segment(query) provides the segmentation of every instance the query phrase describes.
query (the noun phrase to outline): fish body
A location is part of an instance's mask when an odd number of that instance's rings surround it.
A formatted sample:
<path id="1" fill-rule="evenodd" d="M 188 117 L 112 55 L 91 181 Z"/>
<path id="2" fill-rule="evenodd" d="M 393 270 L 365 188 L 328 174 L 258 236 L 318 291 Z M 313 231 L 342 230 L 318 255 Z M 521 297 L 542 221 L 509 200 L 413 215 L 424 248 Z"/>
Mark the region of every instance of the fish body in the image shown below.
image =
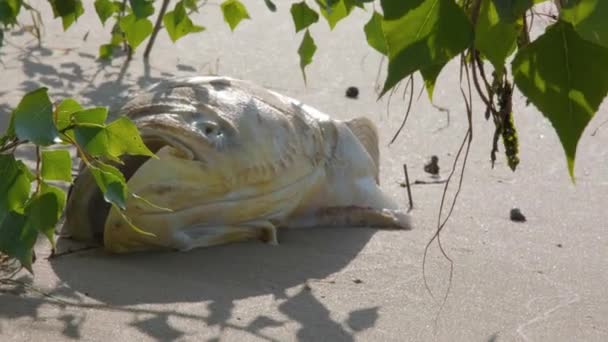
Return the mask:
<path id="1" fill-rule="evenodd" d="M 74 237 L 86 240 L 98 237 L 109 252 L 126 252 L 157 249 L 185 250 L 255 238 L 277 244 L 277 229 L 325 226 L 366 226 L 382 228 L 411 228 L 410 217 L 379 189 L 378 141 L 376 128 L 369 119 L 359 118 L 347 121 L 334 120 L 329 116 L 296 100 L 244 81 L 223 77 L 188 77 L 161 82 L 130 100 L 120 112 L 135 122 L 145 142 L 158 158 L 127 158 L 123 171 L 128 179 L 129 190 L 155 206 L 130 196 L 124 213 L 134 225 L 150 234 L 142 234 L 131 227 L 116 208 L 99 209 L 103 202 L 90 174 L 84 169 L 69 198 L 65 228 Z"/>

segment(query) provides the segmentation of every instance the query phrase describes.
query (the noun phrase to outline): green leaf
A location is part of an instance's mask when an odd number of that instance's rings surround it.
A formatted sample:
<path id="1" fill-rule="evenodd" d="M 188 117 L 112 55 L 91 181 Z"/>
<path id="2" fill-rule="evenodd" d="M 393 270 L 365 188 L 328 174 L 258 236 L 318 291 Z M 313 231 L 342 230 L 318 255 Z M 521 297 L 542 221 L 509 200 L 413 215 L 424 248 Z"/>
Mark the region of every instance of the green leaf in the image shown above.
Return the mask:
<path id="1" fill-rule="evenodd" d="M 93 107 L 95 108 L 90 108 L 76 112 L 72 114 L 72 119 L 75 124 L 104 125 L 108 115 L 108 111 L 106 107 Z"/>
<path id="2" fill-rule="evenodd" d="M 120 11 L 120 7 L 113 1 L 109 0 L 96 0 L 94 4 L 96 12 L 103 26 L 109 17 L 110 18 L 114 13 L 118 13 Z"/>
<path id="3" fill-rule="evenodd" d="M 298 32 L 309 27 L 309 26 L 318 21 L 319 15 L 312 9 L 303 1 L 301 2 L 292 4 L 290 10 L 295 27 L 296 32 Z"/>
<path id="4" fill-rule="evenodd" d="M 25 207 L 30 195 L 31 183 L 34 177 L 24 164 L 20 161 L 15 160 L 14 155 L 0 154 L 0 251 L 10 256 L 18 259 L 24 267 L 31 271 L 32 251 L 37 235 L 37 231 L 26 228 L 26 217 L 23 215 Z"/>
<path id="5" fill-rule="evenodd" d="M 121 172 L 114 167 L 100 162 L 97 166 L 90 166 L 90 170 L 97 184 L 104 196 L 105 201 L 114 205 L 123 210 L 126 208 L 127 188 L 125 179 Z"/>
<path id="6" fill-rule="evenodd" d="M 581 38 L 569 23 L 559 22 L 547 29 L 545 33 L 517 53 L 512 65 L 515 83 L 525 96 L 550 120 L 560 139 L 566 155 L 570 175 L 574 180 L 574 164 L 577 144 L 586 126 L 594 115 L 608 91 L 608 69 L 605 64 L 608 59 L 608 49 L 601 47 Z"/>
<path id="7" fill-rule="evenodd" d="M 298 52 L 300 59 L 300 68 L 303 75 L 304 81 L 306 81 L 305 67 L 311 63 L 313 56 L 316 51 L 317 47 L 313 39 L 310 34 L 308 29 L 307 29 L 304 36 L 299 48 Z"/>
<path id="8" fill-rule="evenodd" d="M 119 21 L 116 21 L 112 28 L 111 35 L 111 39 L 109 44 L 116 46 L 120 46 L 124 42 L 126 42 L 126 39 L 121 28 L 120 23 Z"/>
<path id="9" fill-rule="evenodd" d="M 186 8 L 194 12 L 198 12 L 197 0 L 182 0 L 181 2 L 185 8 Z"/>
<path id="10" fill-rule="evenodd" d="M 40 88 L 25 95 L 13 113 L 14 117 L 14 127 L 16 135 L 22 140 L 28 140 L 38 145 L 47 146 L 60 141 L 58 132 L 53 121 L 53 111 L 52 104 L 47 93 L 47 88 Z"/>
<path id="11" fill-rule="evenodd" d="M 52 7 L 55 18 L 61 17 L 64 31 L 68 29 L 84 12 L 81 0 L 48 0 Z"/>
<path id="12" fill-rule="evenodd" d="M 270 11 L 272 12 L 276 12 L 276 5 L 270 0 L 264 0 L 265 4 Z"/>
<path id="13" fill-rule="evenodd" d="M 6 26 L 13 25 L 17 23 L 17 17 L 19 13 L 21 8 L 22 2 L 21 0 L 0 0 L 0 23 Z M 2 46 L 2 32 L 0 29 L 0 46 Z"/>
<path id="14" fill-rule="evenodd" d="M 579 0 L 577 4 L 568 8 L 563 8 L 561 14 L 563 20 L 572 23 L 577 33 L 587 40 L 607 48 L 608 46 L 608 1 L 602 0 Z"/>
<path id="15" fill-rule="evenodd" d="M 63 209 L 65 208 L 66 200 L 66 195 L 65 191 L 58 187 L 49 184 L 45 182 L 41 182 L 40 193 L 40 194 L 53 193 L 53 195 L 57 198 L 58 210 L 58 214 L 57 219 L 59 219 L 63 213 Z"/>
<path id="16" fill-rule="evenodd" d="M 389 61 L 387 78 L 380 96 L 384 94 L 403 79 L 416 71 L 432 65 L 445 63 L 471 45 L 473 38 L 473 32 L 470 22 L 461 9 L 453 0 L 424 0 L 420 1 L 382 0 L 381 4 L 385 15 L 382 25 L 387 44 Z"/>
<path id="17" fill-rule="evenodd" d="M 13 155 L 7 154 L 0 154 L 0 186 L 0 223 L 10 211 L 22 213 L 26 202 L 29 197 L 31 186 L 30 184 L 34 177 L 24 164 L 20 161 L 16 160 Z"/>
<path id="18" fill-rule="evenodd" d="M 0 49 L 3 46 L 4 32 L 1 28 L 0 31 Z"/>
<path id="19" fill-rule="evenodd" d="M 250 19 L 250 17 L 245 6 L 238 0 L 225 0 L 221 5 L 221 9 L 225 20 L 233 31 L 242 20 L 246 19 Z"/>
<path id="20" fill-rule="evenodd" d="M 62 101 L 56 108 L 54 114 L 54 121 L 56 126 L 59 131 L 61 131 L 65 129 L 72 124 L 72 114 L 79 111 L 83 109 L 79 103 L 73 99 L 67 98 Z"/>
<path id="21" fill-rule="evenodd" d="M 106 127 L 109 143 L 110 141 L 109 150 L 111 155 L 117 157 L 124 154 L 149 156 L 153 158 L 157 156 L 147 148 L 143 141 L 135 124 L 128 118 L 123 116 L 122 116 L 115 120 Z"/>
<path id="22" fill-rule="evenodd" d="M 135 15 L 131 14 L 121 18 L 119 23 L 120 27 L 125 34 L 128 43 L 130 47 L 134 50 L 149 36 L 150 36 L 153 30 L 153 25 L 150 20 L 145 18 L 141 19 L 137 19 Z"/>
<path id="23" fill-rule="evenodd" d="M 41 183 L 40 194 L 42 196 L 50 196 L 50 200 L 53 202 L 52 206 L 56 207 L 56 215 L 54 219 L 55 223 L 51 225 L 47 225 L 48 229 L 40 230 L 47 238 L 55 249 L 55 241 L 54 237 L 55 229 L 54 229 L 62 214 L 65 207 L 66 201 L 66 195 L 65 191 L 57 187 L 48 184 L 44 182 Z M 49 223 L 51 220 L 49 218 Z"/>
<path id="24" fill-rule="evenodd" d="M 32 226 L 27 224 L 26 216 L 25 215 L 12 211 L 1 220 L 0 221 L 0 251 L 11 257 L 17 258 L 23 267 L 25 267 L 28 271 L 33 272 L 31 265 L 32 265 L 33 248 L 37 238 L 38 232 L 36 229 L 32 229 Z"/>
<path id="25" fill-rule="evenodd" d="M 496 10 L 499 16 L 501 21 L 505 23 L 512 23 L 518 20 L 521 20 L 524 13 L 535 3 L 545 1 L 545 0 L 540 1 L 538 0 L 492 0 L 493 6 Z"/>
<path id="26" fill-rule="evenodd" d="M 93 156 L 101 156 L 116 159 L 124 154 L 137 155 L 156 157 L 144 144 L 135 125 L 128 118 L 123 116 L 106 126 L 86 125 L 78 125 L 74 130 L 76 140 L 80 146 Z"/>
<path id="27" fill-rule="evenodd" d="M 14 125 L 15 117 L 14 112 L 10 114 L 9 123 L 4 135 L 2 145 L 6 142 L 6 141 L 11 140 L 16 138 L 16 134 Z"/>
<path id="28" fill-rule="evenodd" d="M 104 127 L 88 126 L 78 126 L 74 128 L 74 135 L 77 142 L 82 148 L 90 154 L 95 157 L 101 156 L 105 156 L 109 155 L 109 150 L 108 143 L 107 134 Z"/>
<path id="29" fill-rule="evenodd" d="M 55 18 L 66 16 L 74 13 L 77 9 L 77 4 L 81 0 L 48 0 L 52 8 Z"/>
<path id="30" fill-rule="evenodd" d="M 205 28 L 201 26 L 194 25 L 189 17 L 188 17 L 182 2 L 178 2 L 175 7 L 174 11 L 167 12 L 163 18 L 163 22 L 168 33 L 170 37 L 173 42 L 190 33 L 202 32 Z"/>
<path id="31" fill-rule="evenodd" d="M 133 13 L 137 19 L 142 19 L 146 18 L 150 16 L 154 13 L 154 9 L 153 0 L 129 0 Z"/>
<path id="32" fill-rule="evenodd" d="M 354 5 L 351 1 L 337 0 L 316 0 L 319 7 L 321 13 L 328 23 L 331 29 L 333 30 L 337 23 L 349 15 Z"/>
<path id="33" fill-rule="evenodd" d="M 46 193 L 37 195 L 32 198 L 25 210 L 26 222 L 25 230 L 28 231 L 33 230 L 44 234 L 49 240 L 54 247 L 54 230 L 60 216 L 59 208 L 60 208 L 59 199 L 54 192 L 48 192 Z"/>
<path id="34" fill-rule="evenodd" d="M 364 27 L 364 30 L 368 44 L 373 48 L 385 56 L 387 53 L 387 47 L 386 42 L 382 28 L 382 16 L 379 12 L 374 11 L 373 15 Z"/>
<path id="35" fill-rule="evenodd" d="M 510 22 L 501 20 L 492 0 L 482 0 L 475 36 L 475 47 L 487 57 L 497 70 L 502 70 L 506 59 L 515 50 L 517 38 L 523 27 L 523 22 L 521 18 Z"/>
<path id="36" fill-rule="evenodd" d="M 427 93 L 431 102 L 433 101 L 433 94 L 436 81 L 441 71 L 444 67 L 446 63 L 442 63 L 440 64 L 436 64 L 425 67 L 420 70 L 421 75 L 422 75 Z"/>
<path id="37" fill-rule="evenodd" d="M 112 57 L 114 50 L 115 45 L 113 44 L 101 44 L 99 48 L 99 58 L 102 59 L 109 59 Z"/>
<path id="38" fill-rule="evenodd" d="M 44 180 L 55 180 L 71 182 L 72 178 L 71 169 L 72 171 L 72 161 L 69 152 L 66 150 L 46 150 L 42 152 L 42 160 L 41 175 Z"/>

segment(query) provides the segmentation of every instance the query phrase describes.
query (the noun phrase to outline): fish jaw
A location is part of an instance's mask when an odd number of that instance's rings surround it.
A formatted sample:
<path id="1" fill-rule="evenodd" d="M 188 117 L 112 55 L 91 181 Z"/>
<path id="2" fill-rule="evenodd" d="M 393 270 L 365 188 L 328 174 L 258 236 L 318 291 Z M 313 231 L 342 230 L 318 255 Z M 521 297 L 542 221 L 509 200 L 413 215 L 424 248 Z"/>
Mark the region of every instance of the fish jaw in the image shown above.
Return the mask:
<path id="1" fill-rule="evenodd" d="M 301 201 L 303 193 L 323 176 L 323 168 L 316 168 L 300 174 L 298 178 L 275 179 L 271 181 L 254 183 L 246 185 L 235 183 L 234 178 L 229 177 L 231 171 L 216 167 L 206 168 L 199 162 L 182 158 L 175 148 L 165 146 L 157 152 L 158 159 L 150 159 L 140 167 L 128 181 L 129 190 L 153 204 L 154 207 L 135 197 L 128 198 L 126 210 L 122 213 L 115 208 L 111 208 L 104 228 L 104 246 L 108 251 L 120 253 L 147 250 L 170 249 L 186 250 L 196 247 L 210 246 L 257 238 L 270 242 L 276 242 L 276 234 L 274 230 L 294 209 Z M 133 229 L 123 216 L 129 217 L 130 223 L 149 234 L 143 234 Z M 161 208 L 169 208 L 171 212 Z"/>

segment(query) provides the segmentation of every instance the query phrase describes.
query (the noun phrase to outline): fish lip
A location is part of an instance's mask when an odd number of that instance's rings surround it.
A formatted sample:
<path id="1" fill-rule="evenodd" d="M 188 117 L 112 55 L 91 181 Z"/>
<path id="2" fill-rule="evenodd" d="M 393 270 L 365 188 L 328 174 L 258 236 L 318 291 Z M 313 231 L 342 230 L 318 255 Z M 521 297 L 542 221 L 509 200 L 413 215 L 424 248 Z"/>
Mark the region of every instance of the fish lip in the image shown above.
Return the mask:
<path id="1" fill-rule="evenodd" d="M 210 149 L 213 149 L 211 142 L 204 136 L 199 134 L 186 124 L 175 120 L 171 120 L 154 118 L 143 118 L 136 121 L 144 143 L 148 140 L 159 139 L 185 153 L 185 159 L 204 161 L 206 155 Z"/>

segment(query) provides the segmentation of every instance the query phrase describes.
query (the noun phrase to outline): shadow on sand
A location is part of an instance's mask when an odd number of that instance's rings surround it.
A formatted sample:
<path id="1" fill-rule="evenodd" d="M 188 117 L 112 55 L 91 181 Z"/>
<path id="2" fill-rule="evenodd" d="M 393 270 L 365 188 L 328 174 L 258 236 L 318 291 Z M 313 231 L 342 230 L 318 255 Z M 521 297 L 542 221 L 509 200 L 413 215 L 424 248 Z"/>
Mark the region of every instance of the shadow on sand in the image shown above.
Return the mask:
<path id="1" fill-rule="evenodd" d="M 161 303 L 206 302 L 208 314 L 195 317 L 206 325 L 243 330 L 260 337 L 259 329 L 269 326 L 280 326 L 284 324 L 261 314 L 247 326 L 238 327 L 228 322 L 233 316 L 234 302 L 246 298 L 272 294 L 275 300 L 280 301 L 279 310 L 289 318 L 300 323 L 301 327 L 297 334 L 299 339 L 306 340 L 316 339 L 321 337 L 336 341 L 353 340 L 353 335 L 343 327 L 348 325 L 352 331 L 357 332 L 373 326 L 377 317 L 376 307 L 355 311 L 344 325 L 332 320 L 329 312 L 305 286 L 297 294 L 289 296 L 285 290 L 304 283 L 311 279 L 322 279 L 342 269 L 355 257 L 370 239 L 374 231 L 370 229 L 321 229 L 282 231 L 280 245 L 274 246 L 253 242 L 199 249 L 187 252 L 143 253 L 128 255 L 109 255 L 100 250 L 78 253 L 51 260 L 52 269 L 68 288 L 83 293 L 114 308 L 143 304 Z M 154 318 L 134 324 L 139 329 L 158 339 L 166 339 L 176 334 L 175 329 L 168 325 L 167 319 L 177 313 L 172 310 L 156 313 Z"/>

